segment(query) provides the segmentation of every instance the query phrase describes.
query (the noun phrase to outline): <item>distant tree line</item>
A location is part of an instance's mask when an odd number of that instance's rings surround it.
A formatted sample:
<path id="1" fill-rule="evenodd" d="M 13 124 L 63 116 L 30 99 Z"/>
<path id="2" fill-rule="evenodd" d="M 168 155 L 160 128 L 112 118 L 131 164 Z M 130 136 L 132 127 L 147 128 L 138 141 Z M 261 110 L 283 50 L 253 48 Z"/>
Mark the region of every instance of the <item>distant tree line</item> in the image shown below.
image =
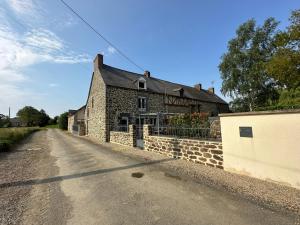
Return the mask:
<path id="1" fill-rule="evenodd" d="M 66 112 L 58 116 L 51 118 L 43 109 L 39 110 L 31 106 L 25 106 L 17 112 L 17 118 L 20 123 L 20 126 L 33 127 L 37 126 L 42 127 L 44 127 L 48 125 L 57 125 L 62 129 L 67 129 L 68 117 L 68 113 Z M 0 114 L 0 127 L 9 127 L 13 125 L 9 117 L 2 114 Z"/>
<path id="2" fill-rule="evenodd" d="M 246 111 L 276 109 L 300 108 L 300 10 L 294 10 L 289 19 L 290 23 L 285 30 L 278 30 L 278 24 L 280 23 L 273 18 L 269 18 L 260 26 L 256 25 L 256 21 L 251 19 L 239 26 L 236 32 L 236 36 L 228 42 L 228 51 L 222 56 L 219 68 L 223 82 L 221 91 L 224 95 L 232 98 L 234 100 L 230 104 L 232 111 Z"/>
<path id="3" fill-rule="evenodd" d="M 21 109 L 17 112 L 17 116 L 19 119 L 22 125 L 25 126 L 29 127 L 38 126 L 43 127 L 50 124 L 50 122 L 54 122 L 46 112 L 42 108 L 40 111 L 31 106 L 25 106 L 25 107 Z"/>

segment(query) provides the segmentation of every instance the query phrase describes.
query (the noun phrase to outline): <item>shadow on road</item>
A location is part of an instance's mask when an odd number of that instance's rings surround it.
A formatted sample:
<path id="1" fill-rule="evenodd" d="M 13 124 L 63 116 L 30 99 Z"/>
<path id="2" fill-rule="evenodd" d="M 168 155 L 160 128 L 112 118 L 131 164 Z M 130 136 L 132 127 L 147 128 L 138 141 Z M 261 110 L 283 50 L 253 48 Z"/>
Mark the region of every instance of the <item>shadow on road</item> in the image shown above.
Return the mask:
<path id="1" fill-rule="evenodd" d="M 106 173 L 123 170 L 140 167 L 147 166 L 160 163 L 175 160 L 177 160 L 172 158 L 168 158 L 166 159 L 158 160 L 147 162 L 140 163 L 132 165 L 124 166 L 113 168 L 94 170 L 96 171 L 83 172 L 81 173 L 68 175 L 60 176 L 53 177 L 41 179 L 34 179 L 21 181 L 17 181 L 5 183 L 1 183 L 0 185 L 0 189 L 12 187 L 17 187 L 31 185 L 35 185 L 49 183 L 55 182 L 72 179 L 84 177 L 89 176 Z"/>

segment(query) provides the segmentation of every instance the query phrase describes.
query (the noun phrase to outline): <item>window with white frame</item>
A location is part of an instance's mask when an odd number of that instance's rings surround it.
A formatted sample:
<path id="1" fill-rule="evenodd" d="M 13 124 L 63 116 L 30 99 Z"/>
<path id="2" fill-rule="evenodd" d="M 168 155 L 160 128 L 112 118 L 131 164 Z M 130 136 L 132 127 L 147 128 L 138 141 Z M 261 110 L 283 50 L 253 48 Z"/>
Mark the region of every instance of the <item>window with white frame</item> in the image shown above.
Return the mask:
<path id="1" fill-rule="evenodd" d="M 146 111 L 147 105 L 147 101 L 146 97 L 138 97 L 138 109 L 141 111 Z"/>
<path id="2" fill-rule="evenodd" d="M 144 78 L 140 78 L 138 81 L 138 89 L 142 89 L 145 90 L 147 89 L 146 86 L 146 80 Z"/>

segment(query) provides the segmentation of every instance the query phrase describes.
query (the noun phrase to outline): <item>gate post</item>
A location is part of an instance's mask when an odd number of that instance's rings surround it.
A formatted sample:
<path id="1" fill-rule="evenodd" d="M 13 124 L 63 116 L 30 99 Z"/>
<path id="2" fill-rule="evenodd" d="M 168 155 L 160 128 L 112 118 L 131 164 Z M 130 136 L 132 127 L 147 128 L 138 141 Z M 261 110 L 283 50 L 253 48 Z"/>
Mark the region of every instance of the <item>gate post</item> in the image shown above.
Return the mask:
<path id="1" fill-rule="evenodd" d="M 143 125 L 143 133 L 144 139 L 148 139 L 146 138 L 151 135 L 151 126 L 147 124 L 145 125 Z"/>
<path id="2" fill-rule="evenodd" d="M 131 124 L 130 126 L 129 124 L 129 129 L 128 131 L 130 135 L 132 143 L 132 146 L 135 147 L 136 147 L 136 126 Z"/>

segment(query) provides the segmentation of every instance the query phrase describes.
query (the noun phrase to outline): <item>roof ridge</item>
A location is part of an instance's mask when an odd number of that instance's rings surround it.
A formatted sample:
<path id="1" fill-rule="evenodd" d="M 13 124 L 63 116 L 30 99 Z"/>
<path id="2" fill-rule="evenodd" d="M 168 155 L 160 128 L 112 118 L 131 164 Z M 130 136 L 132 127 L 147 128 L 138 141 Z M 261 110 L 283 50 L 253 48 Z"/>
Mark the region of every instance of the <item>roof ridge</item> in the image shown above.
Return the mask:
<path id="1" fill-rule="evenodd" d="M 153 79 L 164 82 L 167 82 L 171 84 L 179 85 L 184 87 L 193 88 L 194 88 L 194 87 L 184 84 L 176 83 L 171 81 L 165 80 L 155 77 L 150 76 L 152 77 L 149 78 L 148 76 L 148 79 Z M 122 69 L 118 68 L 105 64 L 102 65 L 104 65 L 111 68 L 119 70 L 125 72 L 137 75 L 144 77 L 144 75 L 142 74 L 137 73 Z M 206 89 L 202 89 L 200 90 L 204 90 Z"/>
<path id="2" fill-rule="evenodd" d="M 209 91 L 204 89 L 198 90 L 192 86 L 187 85 L 173 82 L 154 77 L 146 77 L 142 74 L 137 73 L 122 69 L 118 68 L 105 64 L 103 64 L 103 70 L 112 73 L 117 72 L 116 76 L 117 75 L 126 78 L 130 80 L 136 80 L 141 77 L 145 78 L 147 80 L 155 82 L 165 89 L 165 91 L 167 90 L 171 91 L 172 90 L 167 87 L 174 86 L 175 86 L 183 88 L 193 96 L 192 92 L 193 93 L 197 95 L 202 95 L 202 97 L 207 98 L 209 102 L 217 102 L 227 104 L 223 99 L 214 93 L 210 93 Z M 198 99 L 194 97 L 189 97 L 189 98 L 193 98 Z M 117 86 L 121 85 L 119 84 L 120 85 L 115 85 Z M 109 78 L 104 78 L 107 79 Z"/>

